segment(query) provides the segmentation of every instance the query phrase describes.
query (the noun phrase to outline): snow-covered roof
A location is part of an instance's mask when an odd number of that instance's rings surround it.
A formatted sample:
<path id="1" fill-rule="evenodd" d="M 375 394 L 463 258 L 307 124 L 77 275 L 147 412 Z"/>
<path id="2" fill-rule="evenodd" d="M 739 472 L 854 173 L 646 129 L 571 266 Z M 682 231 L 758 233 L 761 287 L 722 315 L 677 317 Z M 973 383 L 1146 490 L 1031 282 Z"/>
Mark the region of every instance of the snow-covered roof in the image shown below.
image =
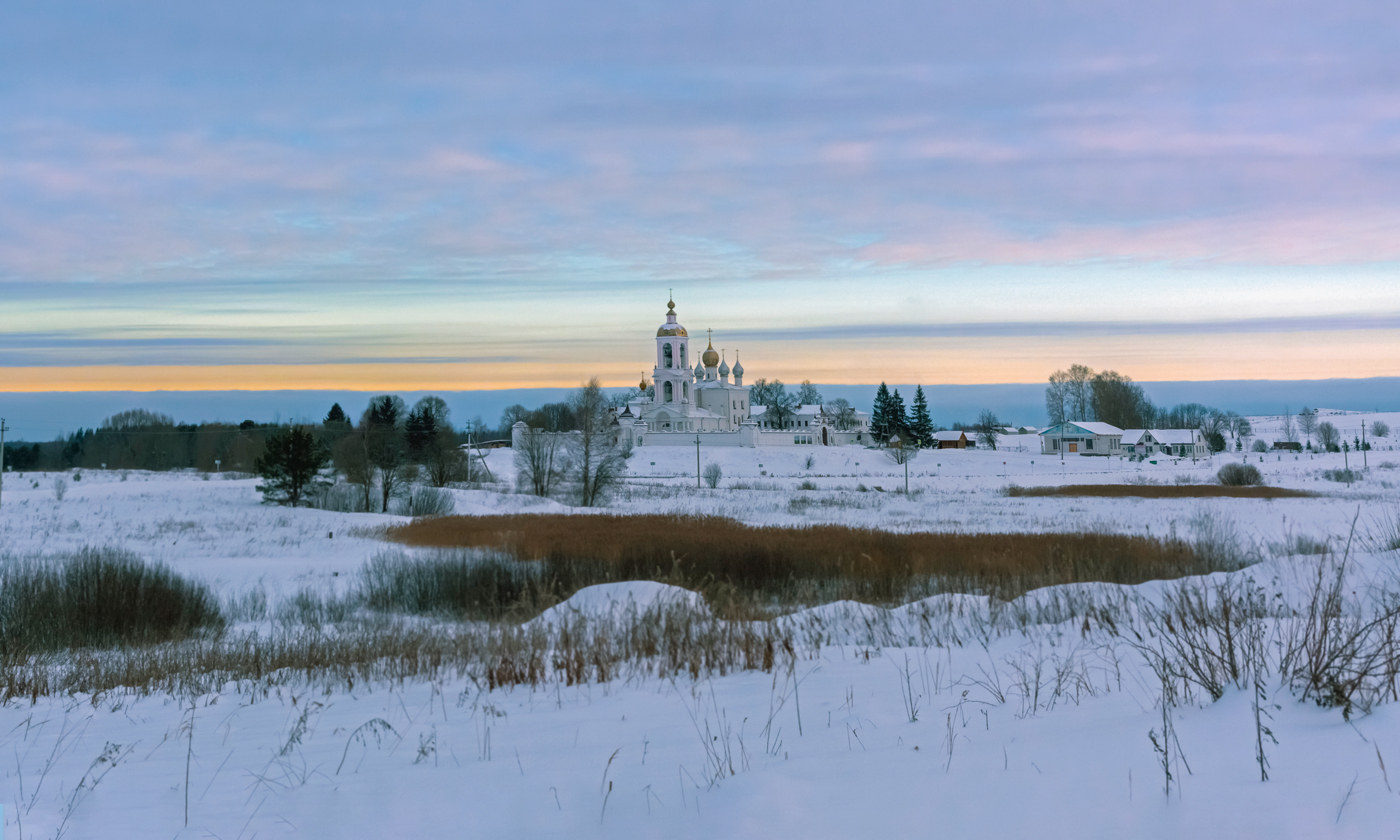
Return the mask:
<path id="1" fill-rule="evenodd" d="M 951 431 L 938 431 L 934 433 L 934 439 L 938 441 L 959 441 L 966 433 L 962 431 L 953 430 Z"/>
<path id="2" fill-rule="evenodd" d="M 1135 429 L 1123 431 L 1122 446 L 1134 446 L 1145 442 L 1172 445 L 1191 445 L 1202 441 L 1197 430 L 1179 429 Z"/>
<path id="3" fill-rule="evenodd" d="M 1063 432 L 1070 432 L 1073 430 L 1065 427 L 1073 427 L 1093 435 L 1114 436 L 1124 434 L 1123 430 L 1108 423 L 1093 421 L 1068 421 L 1063 424 L 1051 427 L 1041 432 L 1040 434 L 1051 434 L 1063 429 Z"/>
<path id="4" fill-rule="evenodd" d="M 1190 445 L 1201 441 L 1201 435 L 1198 430 L 1186 429 L 1155 429 L 1151 432 L 1157 441 L 1164 444 L 1181 445 Z"/>

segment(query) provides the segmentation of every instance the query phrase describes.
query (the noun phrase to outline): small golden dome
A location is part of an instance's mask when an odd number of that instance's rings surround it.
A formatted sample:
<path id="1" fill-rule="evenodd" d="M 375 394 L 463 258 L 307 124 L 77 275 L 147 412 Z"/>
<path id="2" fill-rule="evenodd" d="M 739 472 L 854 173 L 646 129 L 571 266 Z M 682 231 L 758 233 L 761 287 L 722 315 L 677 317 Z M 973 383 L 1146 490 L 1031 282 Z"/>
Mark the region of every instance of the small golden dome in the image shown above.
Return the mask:
<path id="1" fill-rule="evenodd" d="M 711 336 L 709 346 L 702 356 L 702 364 L 707 368 L 711 368 L 716 367 L 719 363 L 719 355 L 714 349 L 712 345 L 712 334 Z"/>
<path id="2" fill-rule="evenodd" d="M 666 322 L 657 330 L 657 337 L 666 337 L 670 336 L 681 337 L 686 337 L 688 334 L 684 327 L 677 322 L 673 299 L 668 299 L 668 311 L 666 314 Z"/>

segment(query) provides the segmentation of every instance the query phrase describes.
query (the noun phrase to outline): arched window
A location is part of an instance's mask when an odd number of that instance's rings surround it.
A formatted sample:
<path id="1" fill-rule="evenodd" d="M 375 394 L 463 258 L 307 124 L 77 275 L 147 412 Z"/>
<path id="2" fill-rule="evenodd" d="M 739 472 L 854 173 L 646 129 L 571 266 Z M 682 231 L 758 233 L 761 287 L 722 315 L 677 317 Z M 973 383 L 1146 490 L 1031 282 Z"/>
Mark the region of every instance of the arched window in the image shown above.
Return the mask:
<path id="1" fill-rule="evenodd" d="M 686 359 L 686 344 L 683 342 L 679 344 L 679 367 L 688 367 Z"/>
<path id="2" fill-rule="evenodd" d="M 668 342 L 663 345 L 663 364 L 665 368 L 673 368 L 673 351 L 671 343 Z"/>
<path id="3" fill-rule="evenodd" d="M 664 398 L 665 402 L 673 402 L 673 384 L 670 382 L 664 382 Z M 670 345 L 666 345 L 668 350 L 669 350 Z"/>

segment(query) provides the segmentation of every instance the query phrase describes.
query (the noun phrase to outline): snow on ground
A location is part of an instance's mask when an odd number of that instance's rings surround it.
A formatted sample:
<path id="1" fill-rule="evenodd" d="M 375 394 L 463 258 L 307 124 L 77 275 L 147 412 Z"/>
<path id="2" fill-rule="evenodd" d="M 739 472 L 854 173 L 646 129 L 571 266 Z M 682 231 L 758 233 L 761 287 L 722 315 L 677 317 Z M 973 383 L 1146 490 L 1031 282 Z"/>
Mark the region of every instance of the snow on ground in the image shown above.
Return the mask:
<path id="1" fill-rule="evenodd" d="M 944 596 L 939 602 L 887 611 L 854 604 L 828 605 L 788 620 L 828 628 L 827 643 L 788 674 L 743 673 L 696 682 L 638 677 L 596 685 L 486 691 L 463 679 L 255 693 L 234 684 L 194 701 L 125 695 L 12 701 L 0 708 L 0 794 L 9 838 L 460 836 L 520 837 L 983 836 L 1090 837 L 1383 837 L 1397 835 L 1400 811 L 1400 708 L 1390 703 L 1351 720 L 1274 690 L 1270 781 L 1259 781 L 1249 694 L 1231 688 L 1220 702 L 1188 704 L 1176 711 L 1175 726 L 1189 770 L 1178 766 L 1170 799 L 1147 732 L 1162 726 L 1158 687 L 1131 649 L 1070 625 L 1048 625 L 951 647 L 861 645 L 850 628 L 936 608 L 971 631 L 987 608 L 985 599 Z M 1124 532 L 1184 530 L 1204 511 L 1233 523 L 1243 539 L 1264 546 L 1297 535 L 1345 537 L 1354 519 L 1367 528 L 1397 510 L 1400 453 L 1368 452 L 1370 472 L 1352 487 L 1322 479 L 1344 456 L 1248 456 L 1274 484 L 1325 492 L 1322 498 L 1272 501 L 1006 498 L 1006 484 L 1205 480 L 1234 456 L 1140 464 L 1115 459 L 1042 457 L 1032 436 L 997 451 L 928 451 L 910 466 L 911 497 L 893 493 L 905 474 L 879 452 L 853 447 L 701 451 L 725 472 L 719 491 L 694 487 L 694 448 L 640 447 L 629 462 L 628 484 L 605 512 L 710 512 L 761 525 L 830 521 L 906 530 L 1028 531 L 1097 528 Z M 384 546 L 366 528 L 403 518 L 262 506 L 252 480 L 196 475 L 86 472 L 56 500 L 52 475 L 7 473 L 0 516 L 0 554 L 62 553 L 86 545 L 119 545 L 235 593 L 262 582 L 275 598 L 304 586 L 337 586 Z M 513 475 L 508 450 L 487 457 L 501 483 L 489 489 L 452 491 L 459 513 L 570 512 L 558 502 L 506 492 Z M 671 596 L 657 583 L 585 590 L 557 611 L 611 612 Z M 1074 687 L 1038 704 L 1015 687 L 1015 667 L 1036 663 L 1071 676 Z M 1316 557 L 1285 557 L 1240 572 L 1295 596 Z M 1396 581 L 1400 554 L 1363 554 L 1362 569 L 1374 581 Z M 1077 588 L 1106 595 L 1127 590 L 1156 598 L 1164 584 Z M 920 711 L 910 721 L 910 684 Z"/>

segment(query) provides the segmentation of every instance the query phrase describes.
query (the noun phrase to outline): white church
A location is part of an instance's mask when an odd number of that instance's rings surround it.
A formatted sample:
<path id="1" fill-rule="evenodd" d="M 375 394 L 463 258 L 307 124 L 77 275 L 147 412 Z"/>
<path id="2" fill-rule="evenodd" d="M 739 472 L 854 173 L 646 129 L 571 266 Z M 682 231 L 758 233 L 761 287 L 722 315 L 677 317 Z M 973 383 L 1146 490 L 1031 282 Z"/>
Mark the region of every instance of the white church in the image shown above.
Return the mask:
<path id="1" fill-rule="evenodd" d="M 708 337 L 706 349 L 697 358 L 691 351 L 687 329 L 678 322 L 673 299 L 669 301 L 665 321 L 655 332 L 654 396 L 645 396 L 646 382 L 641 383 L 640 394 L 617 416 L 617 442 L 633 445 L 695 445 L 697 438 L 702 445 L 741 446 L 859 445 L 870 442 L 869 414 L 857 411 L 838 426 L 838 419 L 819 405 L 798 407 L 780 424 L 767 420 L 765 406 L 751 406 L 748 388 L 743 384 L 744 368 L 737 358 L 732 370 Z"/>

